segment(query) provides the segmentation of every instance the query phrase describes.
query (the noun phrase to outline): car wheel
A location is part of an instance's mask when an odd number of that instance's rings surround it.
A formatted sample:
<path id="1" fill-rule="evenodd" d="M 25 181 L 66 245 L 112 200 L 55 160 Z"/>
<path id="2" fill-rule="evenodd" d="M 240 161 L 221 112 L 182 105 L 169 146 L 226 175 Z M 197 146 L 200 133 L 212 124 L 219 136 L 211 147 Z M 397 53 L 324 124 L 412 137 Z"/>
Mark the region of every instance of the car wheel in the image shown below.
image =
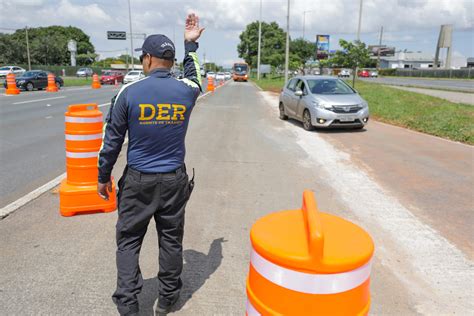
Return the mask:
<path id="1" fill-rule="evenodd" d="M 282 120 L 287 120 L 288 118 L 289 117 L 285 114 L 284 107 L 283 103 L 280 103 L 279 106 L 279 118 Z"/>
<path id="2" fill-rule="evenodd" d="M 26 84 L 26 90 L 29 91 L 33 91 L 34 87 L 33 83 L 29 82 Z"/>
<path id="3" fill-rule="evenodd" d="M 314 127 L 311 122 L 311 115 L 309 111 L 309 110 L 305 109 L 303 115 L 303 126 L 305 130 L 310 131 L 314 130 Z"/>
<path id="4" fill-rule="evenodd" d="M 59 91 L 61 88 L 61 84 L 58 82 L 56 82 L 56 86 Z"/>

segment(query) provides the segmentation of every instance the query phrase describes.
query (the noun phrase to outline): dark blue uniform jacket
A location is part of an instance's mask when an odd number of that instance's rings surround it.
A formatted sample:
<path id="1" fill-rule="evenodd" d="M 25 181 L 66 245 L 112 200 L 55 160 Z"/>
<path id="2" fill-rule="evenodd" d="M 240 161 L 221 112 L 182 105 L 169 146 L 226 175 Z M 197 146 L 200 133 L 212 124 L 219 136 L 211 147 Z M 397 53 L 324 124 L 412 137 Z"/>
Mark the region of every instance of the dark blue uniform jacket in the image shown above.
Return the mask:
<path id="1" fill-rule="evenodd" d="M 201 90 L 201 82 L 200 69 L 196 52 L 198 45 L 192 42 L 185 42 L 184 79 L 177 79 L 172 76 L 168 69 L 155 69 L 146 77 L 123 87 L 113 101 L 105 123 L 102 147 L 99 153 L 99 183 L 108 183 L 114 165 L 120 152 L 127 130 L 129 141 L 127 155 L 128 166 L 143 173 L 157 173 L 170 172 L 182 166 L 185 158 L 185 138 L 191 113 Z"/>

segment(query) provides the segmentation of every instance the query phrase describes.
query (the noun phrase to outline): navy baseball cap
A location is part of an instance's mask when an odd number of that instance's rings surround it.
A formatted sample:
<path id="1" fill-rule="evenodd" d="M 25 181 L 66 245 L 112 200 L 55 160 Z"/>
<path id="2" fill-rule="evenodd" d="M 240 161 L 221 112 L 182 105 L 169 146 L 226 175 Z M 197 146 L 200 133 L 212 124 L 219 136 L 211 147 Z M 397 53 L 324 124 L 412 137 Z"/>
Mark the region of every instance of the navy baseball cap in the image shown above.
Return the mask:
<path id="1" fill-rule="evenodd" d="M 154 34 L 147 37 L 143 43 L 142 48 L 135 49 L 135 51 L 141 51 L 145 54 L 149 54 L 155 57 L 168 60 L 174 60 L 175 56 L 175 48 L 174 44 L 167 36 L 160 34 Z"/>

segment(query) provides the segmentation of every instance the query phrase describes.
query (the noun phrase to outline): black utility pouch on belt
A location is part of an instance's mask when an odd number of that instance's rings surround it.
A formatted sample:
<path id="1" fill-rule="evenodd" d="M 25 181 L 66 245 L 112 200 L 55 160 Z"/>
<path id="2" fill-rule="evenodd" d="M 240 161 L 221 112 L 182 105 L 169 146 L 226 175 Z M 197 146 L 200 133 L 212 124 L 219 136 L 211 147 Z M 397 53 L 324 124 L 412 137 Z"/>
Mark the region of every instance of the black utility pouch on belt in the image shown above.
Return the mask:
<path id="1" fill-rule="evenodd" d="M 195 175 L 195 171 L 193 167 L 192 171 L 193 169 L 193 174 L 191 180 L 189 180 L 188 185 L 188 190 L 189 188 L 188 193 L 189 191 L 188 195 L 188 199 L 189 199 L 194 188 L 195 183 L 194 181 Z"/>

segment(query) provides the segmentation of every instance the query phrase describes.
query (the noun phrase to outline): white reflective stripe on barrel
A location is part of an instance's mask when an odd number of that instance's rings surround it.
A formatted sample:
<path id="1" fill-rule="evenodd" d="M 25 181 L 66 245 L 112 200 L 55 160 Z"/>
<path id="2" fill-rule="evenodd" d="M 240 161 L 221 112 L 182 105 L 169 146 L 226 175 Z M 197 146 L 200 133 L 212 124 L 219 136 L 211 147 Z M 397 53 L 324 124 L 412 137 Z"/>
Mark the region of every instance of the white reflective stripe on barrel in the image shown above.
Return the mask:
<path id="1" fill-rule="evenodd" d="M 66 151 L 66 157 L 71 158 L 97 158 L 98 156 L 98 152 L 70 152 Z"/>
<path id="2" fill-rule="evenodd" d="M 91 140 L 102 139 L 102 133 L 98 133 L 100 134 L 79 135 L 65 134 L 65 139 L 68 140 L 74 141 Z"/>
<path id="3" fill-rule="evenodd" d="M 65 122 L 74 123 L 96 123 L 101 122 L 103 121 L 102 116 L 96 117 L 77 117 L 65 116 Z"/>
<path id="4" fill-rule="evenodd" d="M 252 248 L 251 257 L 251 264 L 258 273 L 266 279 L 278 285 L 287 289 L 308 294 L 334 294 L 344 292 L 355 288 L 363 283 L 370 277 L 371 267 L 371 260 L 360 268 L 347 272 L 331 274 L 314 274 L 301 272 L 287 269 L 277 265 L 267 260 L 260 255 Z"/>
<path id="5" fill-rule="evenodd" d="M 254 307 L 249 300 L 247 300 L 246 309 L 246 315 L 249 316 L 259 316 L 261 315 Z"/>

